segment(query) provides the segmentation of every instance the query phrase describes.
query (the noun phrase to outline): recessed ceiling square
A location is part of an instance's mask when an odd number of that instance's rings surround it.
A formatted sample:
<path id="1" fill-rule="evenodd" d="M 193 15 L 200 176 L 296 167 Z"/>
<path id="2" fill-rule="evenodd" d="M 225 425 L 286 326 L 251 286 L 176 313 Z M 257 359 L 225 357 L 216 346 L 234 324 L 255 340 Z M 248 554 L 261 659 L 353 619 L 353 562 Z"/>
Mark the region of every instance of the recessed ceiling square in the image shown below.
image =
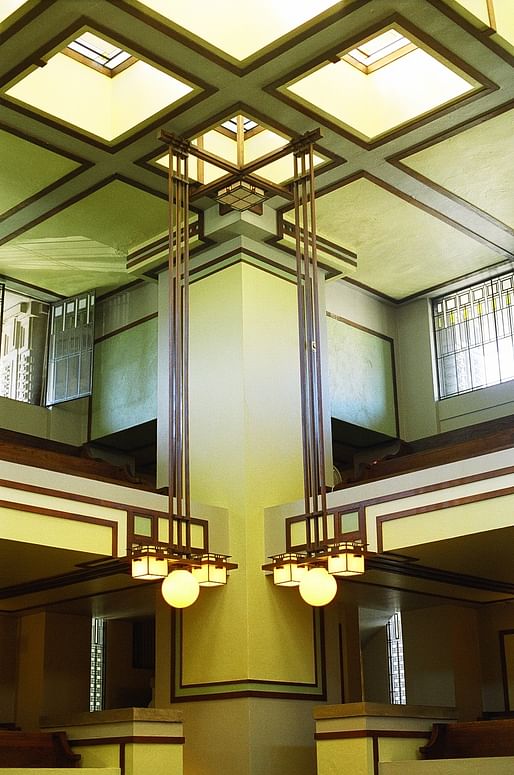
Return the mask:
<path id="1" fill-rule="evenodd" d="M 332 0 L 295 0 L 295 2 L 277 2 L 277 0 L 262 0 L 258 3 L 236 2 L 232 0 L 214 0 L 200 5 L 183 0 L 139 0 L 145 5 L 219 50 L 238 60 L 243 60 L 337 4 Z"/>
<path id="2" fill-rule="evenodd" d="M 119 138 L 193 92 L 193 85 L 163 71 L 145 61 L 135 58 L 114 41 L 106 41 L 91 30 L 79 30 L 72 40 L 68 40 L 61 48 L 50 56 L 45 66 L 33 68 L 7 89 L 6 95 L 36 110 L 109 142 Z M 86 57 L 87 47 L 81 42 L 85 33 L 90 35 L 89 42 L 94 50 L 93 39 L 104 43 L 102 53 L 108 62 L 110 53 L 117 51 L 111 60 L 118 62 L 117 72 L 100 62 L 100 53 L 95 67 L 91 57 Z M 75 41 L 75 47 L 81 49 L 82 53 L 75 51 L 76 56 L 70 56 L 69 44 Z M 130 67 L 122 68 L 127 59 L 126 54 L 131 60 Z M 104 69 L 112 76 L 107 78 Z"/>
<path id="3" fill-rule="evenodd" d="M 395 23 L 363 39 L 337 55 L 337 61 L 326 62 L 326 58 L 308 72 L 279 87 L 281 91 L 307 107 L 313 108 L 366 141 L 371 141 L 458 98 L 482 88 L 482 84 L 433 51 L 412 34 L 407 32 Z"/>

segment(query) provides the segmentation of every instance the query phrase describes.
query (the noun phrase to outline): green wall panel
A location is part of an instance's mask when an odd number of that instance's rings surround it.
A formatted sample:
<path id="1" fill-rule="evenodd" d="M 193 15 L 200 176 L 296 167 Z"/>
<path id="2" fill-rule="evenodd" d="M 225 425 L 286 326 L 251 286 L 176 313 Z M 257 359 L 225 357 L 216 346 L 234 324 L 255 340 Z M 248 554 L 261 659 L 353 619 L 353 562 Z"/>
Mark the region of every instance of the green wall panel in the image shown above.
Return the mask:
<path id="1" fill-rule="evenodd" d="M 157 317 L 109 337 L 95 345 L 92 406 L 91 438 L 95 439 L 155 419 L 157 415 Z"/>
<path id="2" fill-rule="evenodd" d="M 344 320 L 328 315 L 327 320 L 329 387 L 332 417 L 363 427 L 395 437 L 397 433 L 393 355 L 393 341 L 374 332 L 357 327 Z"/>

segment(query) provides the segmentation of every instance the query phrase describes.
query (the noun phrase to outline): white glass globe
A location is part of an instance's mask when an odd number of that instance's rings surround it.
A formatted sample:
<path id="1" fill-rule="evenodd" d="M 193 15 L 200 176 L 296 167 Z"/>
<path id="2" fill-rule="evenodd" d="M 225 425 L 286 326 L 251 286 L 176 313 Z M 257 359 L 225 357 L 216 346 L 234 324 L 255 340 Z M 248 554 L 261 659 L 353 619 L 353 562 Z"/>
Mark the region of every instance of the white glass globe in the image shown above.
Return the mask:
<path id="1" fill-rule="evenodd" d="M 322 606 L 331 602 L 335 597 L 337 590 L 337 583 L 334 577 L 330 575 L 326 569 L 322 567 L 314 567 L 307 572 L 300 583 L 299 588 L 300 595 L 305 602 L 312 606 Z"/>
<path id="2" fill-rule="evenodd" d="M 178 608 L 184 608 L 193 604 L 198 597 L 200 589 L 198 582 L 187 569 L 175 569 L 164 580 L 162 584 L 162 594 L 166 602 L 171 606 Z"/>

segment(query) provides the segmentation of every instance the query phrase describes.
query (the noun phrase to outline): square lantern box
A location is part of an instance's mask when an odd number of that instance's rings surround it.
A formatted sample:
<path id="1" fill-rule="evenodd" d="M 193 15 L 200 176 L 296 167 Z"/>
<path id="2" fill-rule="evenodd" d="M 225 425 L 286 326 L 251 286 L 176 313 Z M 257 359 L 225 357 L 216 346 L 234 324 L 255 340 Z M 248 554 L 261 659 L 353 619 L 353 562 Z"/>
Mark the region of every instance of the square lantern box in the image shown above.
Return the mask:
<path id="1" fill-rule="evenodd" d="M 168 560 L 156 547 L 148 546 L 138 548 L 133 551 L 131 563 L 132 569 L 132 577 L 136 579 L 148 580 L 163 579 L 168 575 Z"/>
<path id="2" fill-rule="evenodd" d="M 191 571 L 193 576 L 198 582 L 201 587 L 213 587 L 223 585 L 227 583 L 227 566 L 225 558 L 212 554 L 206 554 L 198 559 L 198 567 L 193 567 Z"/>
<path id="3" fill-rule="evenodd" d="M 291 587 L 298 586 L 305 575 L 308 569 L 306 565 L 301 565 L 300 562 L 305 562 L 305 558 L 294 554 L 285 554 L 274 559 L 273 576 L 274 584 L 282 586 Z"/>
<path id="4" fill-rule="evenodd" d="M 328 556 L 328 572 L 333 575 L 342 577 L 363 574 L 365 570 L 365 562 L 363 548 L 350 545 L 341 545 L 340 547 L 334 548 Z"/>

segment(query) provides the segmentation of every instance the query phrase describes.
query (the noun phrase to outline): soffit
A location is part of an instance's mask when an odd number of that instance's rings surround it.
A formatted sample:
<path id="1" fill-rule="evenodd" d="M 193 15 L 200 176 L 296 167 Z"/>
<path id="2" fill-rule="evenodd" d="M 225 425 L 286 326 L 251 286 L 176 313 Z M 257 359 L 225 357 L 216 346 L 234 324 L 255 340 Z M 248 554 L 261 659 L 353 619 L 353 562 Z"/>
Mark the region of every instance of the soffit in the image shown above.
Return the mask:
<path id="1" fill-rule="evenodd" d="M 0 247 L 0 274 L 23 280 L 30 274 L 32 284 L 49 289 L 58 294 L 71 295 L 95 286 L 100 290 L 127 282 L 126 263 L 128 252 L 135 246 L 164 231 L 167 223 L 167 201 L 119 180 L 114 180 L 57 212 L 14 239 Z"/>
<path id="2" fill-rule="evenodd" d="M 98 556 L 87 553 L 54 548 L 22 542 L 2 540 L 0 544 L 0 588 L 8 587 L 23 583 L 29 583 L 48 576 L 56 576 L 76 570 L 76 564 L 94 560 Z"/>

